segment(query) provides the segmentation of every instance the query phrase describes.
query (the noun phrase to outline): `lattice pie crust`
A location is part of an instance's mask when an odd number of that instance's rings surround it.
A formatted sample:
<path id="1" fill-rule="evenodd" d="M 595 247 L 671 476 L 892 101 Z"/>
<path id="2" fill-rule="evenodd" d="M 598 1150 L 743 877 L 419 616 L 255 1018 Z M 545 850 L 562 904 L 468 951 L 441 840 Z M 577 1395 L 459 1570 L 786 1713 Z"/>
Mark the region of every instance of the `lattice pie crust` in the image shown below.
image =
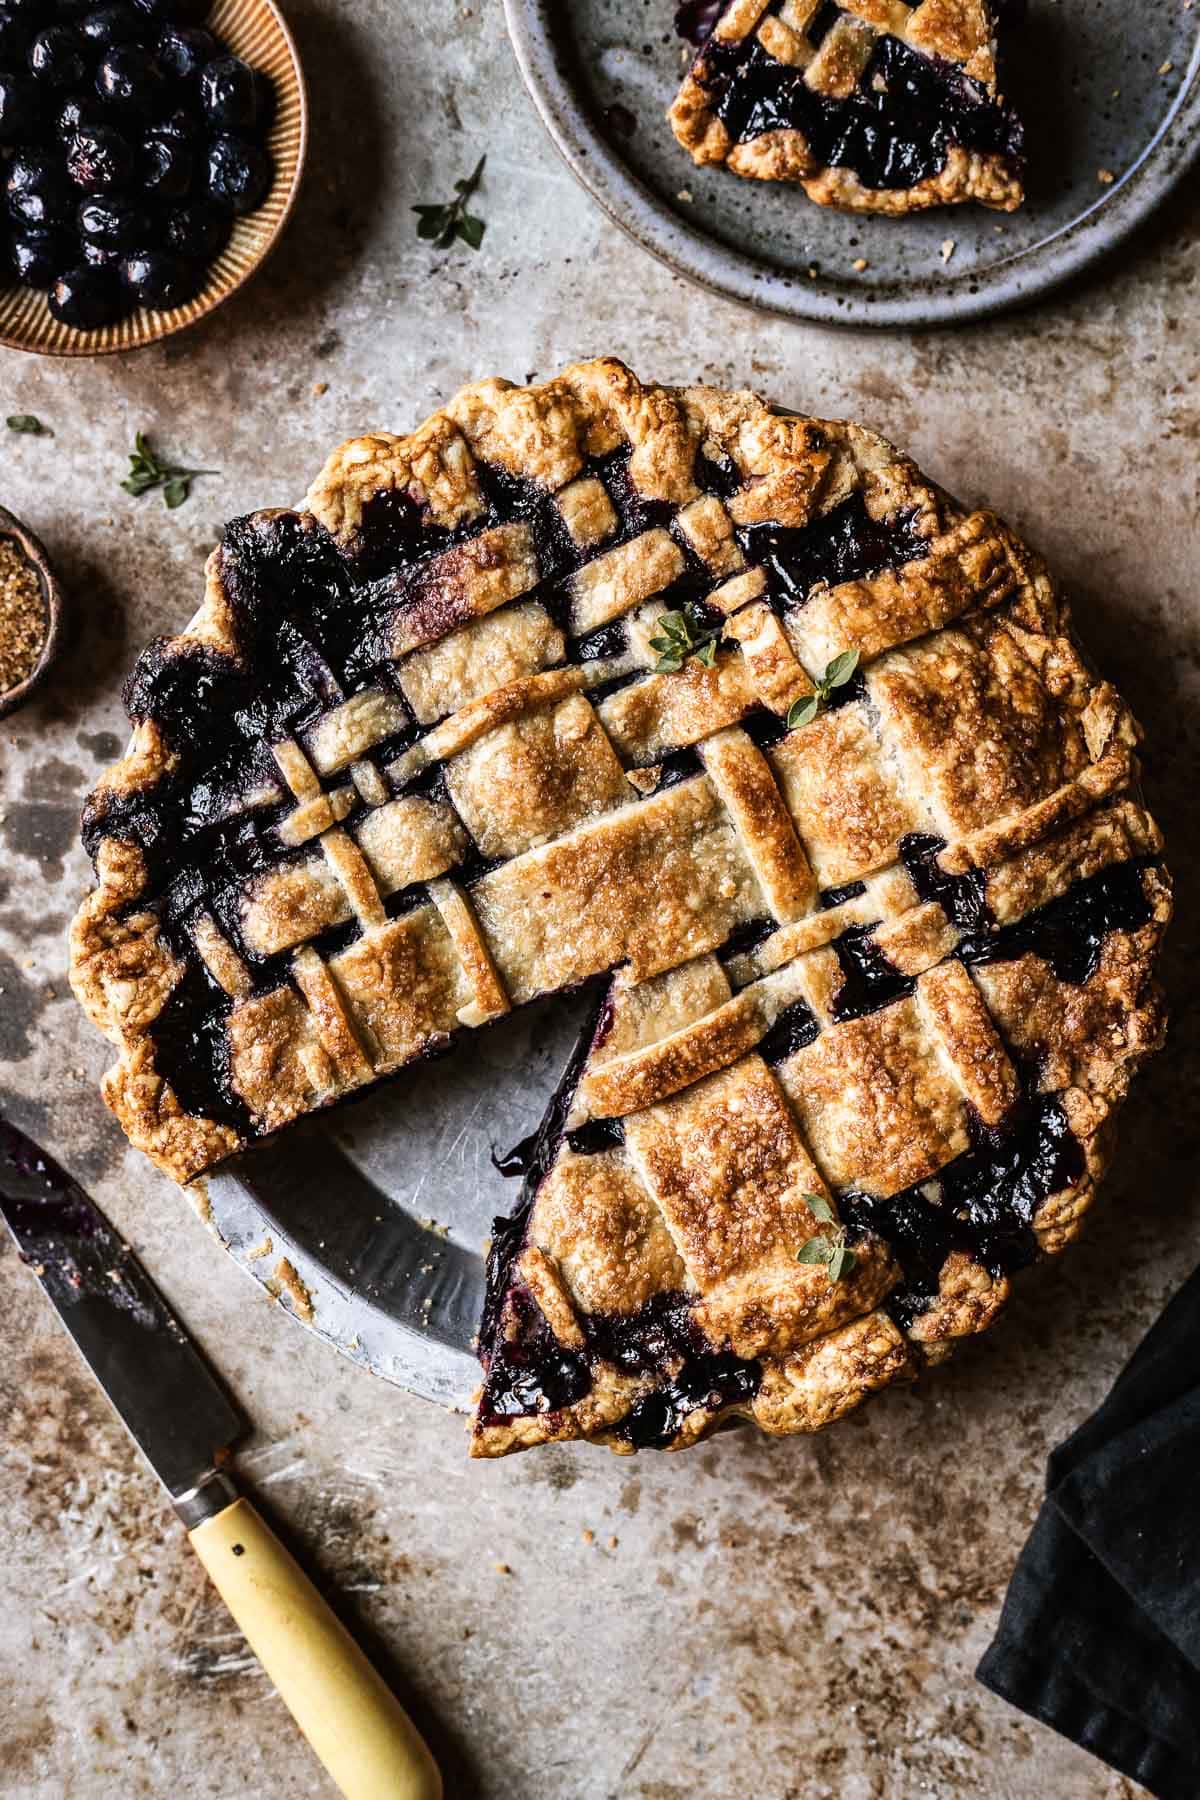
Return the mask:
<path id="1" fill-rule="evenodd" d="M 497 1233 L 482 1347 L 487 1374 L 473 1448 L 490 1455 L 548 1438 L 588 1435 L 621 1447 L 686 1443 L 737 1411 L 771 1431 L 812 1430 L 992 1320 L 1020 1263 L 1072 1237 L 1111 1152 L 1111 1117 L 1164 1025 L 1151 967 L 1170 908 L 1157 831 L 1136 793 L 1135 725 L 1117 693 L 1082 662 L 1047 570 L 991 512 L 962 510 L 889 445 L 860 427 L 779 414 L 751 394 L 645 386 L 617 361 L 597 360 L 529 389 L 492 379 L 467 388 L 411 435 L 359 437 L 335 450 L 301 508 L 235 520 L 208 562 L 205 601 L 183 634 L 148 649 L 126 687 L 133 743 L 89 799 L 84 826 L 99 880 L 73 923 L 71 979 L 81 1003 L 119 1051 L 103 1091 L 133 1142 L 181 1182 L 300 1115 L 347 1097 L 538 994 L 589 981 L 602 985 L 600 1017 L 548 1119 L 518 1214 Z M 686 602 L 720 641 L 712 658 L 657 672 L 657 619 Z M 806 723 L 789 730 L 786 715 L 844 650 L 858 652 L 859 673 Z M 839 1280 L 796 1253 L 814 1234 L 843 1228 L 855 1266 Z"/>

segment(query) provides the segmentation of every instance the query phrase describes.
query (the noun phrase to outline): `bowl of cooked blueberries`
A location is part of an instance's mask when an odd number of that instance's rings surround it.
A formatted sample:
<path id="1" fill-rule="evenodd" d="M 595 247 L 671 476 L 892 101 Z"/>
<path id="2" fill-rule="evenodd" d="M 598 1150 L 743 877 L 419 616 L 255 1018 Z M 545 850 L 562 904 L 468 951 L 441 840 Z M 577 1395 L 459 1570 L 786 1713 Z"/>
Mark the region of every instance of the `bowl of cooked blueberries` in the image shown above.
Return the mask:
<path id="1" fill-rule="evenodd" d="M 137 348 L 182 329 L 220 304 L 258 267 L 283 228 L 300 181 L 307 135 L 307 109 L 303 78 L 290 32 L 270 0 L 0 0 L 0 344 L 50 354 L 85 355 Z"/>

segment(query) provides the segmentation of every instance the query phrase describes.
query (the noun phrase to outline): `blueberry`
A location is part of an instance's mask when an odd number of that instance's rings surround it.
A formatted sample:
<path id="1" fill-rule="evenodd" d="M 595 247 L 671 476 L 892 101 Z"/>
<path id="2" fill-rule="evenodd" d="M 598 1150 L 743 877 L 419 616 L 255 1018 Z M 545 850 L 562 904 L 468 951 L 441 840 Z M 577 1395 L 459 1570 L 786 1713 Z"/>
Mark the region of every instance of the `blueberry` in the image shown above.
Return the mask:
<path id="1" fill-rule="evenodd" d="M 175 307 L 193 296 L 198 286 L 197 276 L 191 267 L 172 253 L 155 250 L 142 250 L 127 256 L 121 263 L 120 272 L 127 289 L 137 304 L 161 309 Z"/>
<path id="2" fill-rule="evenodd" d="M 10 259 L 17 281 L 23 285 L 37 289 L 48 289 L 60 271 L 69 265 L 75 253 L 69 233 L 52 230 L 31 230 L 14 236 L 10 250 Z"/>
<path id="3" fill-rule="evenodd" d="M 254 210 L 266 196 L 271 184 L 273 169 L 270 157 L 258 146 L 230 135 L 219 135 L 211 141 L 207 158 L 206 183 L 209 194 L 215 203 L 241 215 Z"/>
<path id="4" fill-rule="evenodd" d="M 108 269 L 119 273 L 119 265 L 124 255 L 123 250 L 103 245 L 91 239 L 81 237 L 79 241 L 84 261 L 89 267 Z"/>
<path id="5" fill-rule="evenodd" d="M 146 136 L 138 155 L 138 175 L 140 187 L 154 199 L 175 200 L 184 198 L 190 189 L 195 169 L 195 158 L 189 146 L 179 138 L 165 133 L 151 132 Z"/>
<path id="6" fill-rule="evenodd" d="M 57 158 L 44 152 L 18 152 L 8 166 L 6 189 L 9 213 L 17 225 L 41 229 L 55 226 L 65 221 L 70 205 L 70 189 Z"/>
<path id="7" fill-rule="evenodd" d="M 227 54 L 210 61 L 200 74 L 200 100 L 210 127 L 217 131 L 234 132 L 247 130 L 254 126 L 258 112 L 258 86 L 254 70 L 238 57 Z"/>
<path id="8" fill-rule="evenodd" d="M 58 137 L 68 142 L 77 134 L 81 127 L 100 123 L 101 106 L 98 100 L 93 96 L 76 94 L 69 97 L 63 102 L 56 117 L 55 126 Z"/>
<path id="9" fill-rule="evenodd" d="M 74 88 L 86 78 L 88 66 L 84 43 L 78 31 L 66 25 L 53 25 L 40 32 L 31 43 L 28 59 L 30 68 L 37 79 L 54 88 Z"/>
<path id="10" fill-rule="evenodd" d="M 160 63 L 169 78 L 180 82 L 193 80 L 217 54 L 217 43 L 209 32 L 195 28 L 170 26 L 163 30 L 157 41 L 157 52 Z"/>
<path id="11" fill-rule="evenodd" d="M 106 197 L 84 201 L 78 208 L 77 218 L 80 235 L 108 249 L 128 250 L 147 239 L 149 226 L 144 208 L 122 198 Z"/>
<path id="12" fill-rule="evenodd" d="M 201 265 L 211 262 L 227 242 L 230 228 L 227 215 L 201 201 L 168 209 L 163 220 L 163 239 L 165 247 L 177 255 Z"/>
<path id="13" fill-rule="evenodd" d="M 134 161 L 133 151 L 127 141 L 112 127 L 104 125 L 83 125 L 68 145 L 66 161 L 68 175 L 77 187 L 91 193 L 107 193 L 126 185 L 132 176 Z"/>
<path id="14" fill-rule="evenodd" d="M 161 105 L 165 87 L 163 71 L 152 53 L 137 45 L 119 45 L 108 51 L 99 64 L 96 75 L 96 88 L 101 98 L 131 115 L 146 118 L 152 116 Z"/>
<path id="15" fill-rule="evenodd" d="M 199 148 L 199 140 L 202 134 L 202 124 L 196 112 L 190 107 L 181 105 L 175 108 L 155 124 L 154 129 L 156 133 L 173 137 L 195 149 Z"/>
<path id="16" fill-rule="evenodd" d="M 85 40 L 96 52 L 126 44 L 145 42 L 150 29 L 147 19 L 130 4 L 109 4 L 88 12 L 83 18 L 79 28 Z"/>
<path id="17" fill-rule="evenodd" d="M 164 24 L 201 25 L 210 11 L 211 0 L 135 0 L 135 4 L 154 21 Z"/>
<path id="18" fill-rule="evenodd" d="M 0 144 L 14 144 L 33 135 L 36 129 L 39 111 L 39 103 L 31 78 L 21 73 L 0 72 Z"/>
<path id="19" fill-rule="evenodd" d="M 93 268 L 85 264 L 63 273 L 56 279 L 49 293 L 49 310 L 55 319 L 77 329 L 94 329 L 112 323 L 128 309 L 128 300 L 112 271 Z"/>
<path id="20" fill-rule="evenodd" d="M 32 32 L 25 21 L 5 10 L 0 10 L 0 67 L 20 68 L 25 66 L 27 53 Z"/>

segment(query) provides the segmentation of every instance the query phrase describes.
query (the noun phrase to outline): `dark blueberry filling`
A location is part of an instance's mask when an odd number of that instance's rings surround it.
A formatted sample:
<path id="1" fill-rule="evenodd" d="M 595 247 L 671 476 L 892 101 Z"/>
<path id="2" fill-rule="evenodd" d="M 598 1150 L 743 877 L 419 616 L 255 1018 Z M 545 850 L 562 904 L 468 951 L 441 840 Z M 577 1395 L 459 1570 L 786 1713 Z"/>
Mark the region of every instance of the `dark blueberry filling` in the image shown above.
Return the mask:
<path id="1" fill-rule="evenodd" d="M 835 1021 L 844 1021 L 864 1016 L 912 992 L 915 986 L 915 978 L 904 975 L 894 967 L 873 940 L 874 925 L 849 926 L 832 944 L 845 976 L 831 1008 Z"/>
<path id="2" fill-rule="evenodd" d="M 709 39 L 721 14 L 724 10 L 729 0 L 681 0 L 675 11 L 675 27 L 677 34 L 697 47 L 701 47 Z"/>
<path id="3" fill-rule="evenodd" d="M 762 1382 L 761 1363 L 736 1357 L 731 1352 L 706 1352 L 694 1354 L 668 1383 L 659 1387 L 637 1402 L 613 1434 L 637 1448 L 664 1448 L 674 1440 L 687 1418 L 699 1408 L 711 1413 L 755 1397 Z"/>
<path id="4" fill-rule="evenodd" d="M 628 647 L 626 625 L 624 619 L 617 619 L 582 638 L 576 640 L 573 648 L 575 658 L 581 662 L 597 660 L 623 655 Z"/>
<path id="5" fill-rule="evenodd" d="M 230 1002 L 205 970 L 193 957 L 155 1021 L 153 1030 L 157 1070 L 171 1085 L 184 1110 L 229 1126 L 241 1136 L 252 1135 L 251 1117 L 231 1086 L 225 1021 Z"/>
<path id="6" fill-rule="evenodd" d="M 541 1310 L 527 1290 L 518 1286 L 508 1291 L 506 1311 L 509 1334 L 495 1340 L 490 1351 L 479 1416 L 484 1425 L 507 1419 L 560 1410 L 582 1399 L 592 1387 L 591 1363 L 584 1352 L 562 1347 L 555 1338 Z M 481 1334 L 481 1344 L 490 1342 Z"/>
<path id="7" fill-rule="evenodd" d="M 622 1145 L 625 1140 L 624 1121 L 619 1118 L 605 1119 L 592 1119 L 566 1133 L 566 1141 L 571 1151 L 579 1155 L 593 1155 Z"/>
<path id="8" fill-rule="evenodd" d="M 27 11 L 3 0 L 0 17 L 0 146 L 9 153 L 5 181 L 11 230 L 0 230 L 9 272 L 21 284 L 48 290 L 49 311 L 77 330 L 103 327 L 139 307 L 174 308 L 197 292 L 235 217 L 259 206 L 270 187 L 274 169 L 264 143 L 275 105 L 272 84 L 205 31 L 191 28 L 208 10 L 204 0 L 171 0 L 83 8 L 72 0 L 42 0 Z M 39 232 L 41 255 L 34 255 L 30 238 Z"/>
<path id="9" fill-rule="evenodd" d="M 654 765 L 661 773 L 653 792 L 657 794 L 703 772 L 703 764 L 696 749 L 689 747 L 668 753 Z"/>
<path id="10" fill-rule="evenodd" d="M 1143 862 L 1120 863 L 1076 884 L 1062 896 L 992 935 L 980 930 L 960 944 L 956 954 L 965 961 L 982 964 L 1013 959 L 1029 952 L 1046 960 L 1059 980 L 1076 984 L 1088 981 L 1096 971 L 1105 937 L 1111 931 L 1134 932 L 1150 921 L 1152 911 L 1143 880 Z"/>
<path id="11" fill-rule="evenodd" d="M 719 951 L 722 959 L 727 961 L 752 951 L 774 934 L 779 927 L 775 919 L 761 918 L 736 927 Z"/>
<path id="12" fill-rule="evenodd" d="M 507 1335 L 497 1341 L 489 1357 L 479 1420 L 485 1425 L 511 1418 L 556 1411 L 581 1400 L 591 1387 L 595 1363 L 609 1361 L 625 1375 L 653 1374 L 662 1383 L 636 1404 L 616 1428 L 615 1435 L 639 1448 L 662 1447 L 672 1441 L 689 1415 L 699 1408 L 712 1412 L 755 1396 L 761 1381 L 761 1364 L 724 1352 L 714 1352 L 692 1318 L 692 1300 L 683 1293 L 659 1293 L 632 1315 L 584 1315 L 581 1320 L 585 1341 L 582 1349 L 566 1349 L 557 1342 L 532 1296 L 520 1284 L 509 1292 L 506 1310 Z"/>
<path id="13" fill-rule="evenodd" d="M 985 88 L 946 60 L 918 52 L 891 35 L 881 36 L 855 91 L 845 99 L 833 99 L 815 92 L 804 79 L 804 71 L 773 59 L 754 36 L 733 42 L 709 41 L 693 73 L 709 93 L 712 108 L 735 142 L 745 142 L 780 128 L 800 131 L 818 164 L 850 169 L 868 189 L 908 189 L 941 172 L 954 145 L 973 153 L 1006 157 L 1019 169 L 1023 153 L 1023 129 L 1014 108 L 991 100 Z"/>
<path id="14" fill-rule="evenodd" d="M 947 875 L 938 867 L 937 858 L 946 845 L 946 840 L 929 834 L 911 833 L 901 837 L 899 845 L 900 855 L 921 901 L 937 901 L 952 922 L 969 931 L 987 929 L 991 923 L 991 915 L 986 902 L 986 874 L 980 870 L 971 870 L 961 875 Z"/>
<path id="15" fill-rule="evenodd" d="M 856 494 L 811 523 L 797 528 L 765 523 L 738 528 L 738 538 L 749 560 L 766 568 L 772 595 L 789 608 L 802 606 L 817 582 L 836 585 L 901 565 L 925 554 L 927 544 L 914 530 L 915 515 L 909 511 L 883 522 L 872 519 L 861 496 Z"/>
<path id="16" fill-rule="evenodd" d="M 758 1044 L 758 1053 L 770 1064 L 779 1063 L 816 1039 L 821 1029 L 816 1018 L 804 1001 L 796 1001 L 786 1008 Z"/>
<path id="17" fill-rule="evenodd" d="M 741 725 L 757 748 L 764 751 L 773 748 L 787 735 L 786 719 L 768 708 L 759 706 L 742 718 Z"/>
<path id="18" fill-rule="evenodd" d="M 1030 1263 L 1036 1255 L 1036 1241 L 1031 1226 L 1039 1206 L 1052 1194 L 1077 1182 L 1084 1170 L 1084 1155 L 1057 1097 L 1028 1094 L 1014 1119 L 995 1132 L 975 1124 L 975 1146 L 944 1168 L 932 1181 L 914 1186 L 884 1200 L 854 1192 L 841 1197 L 838 1208 L 853 1233 L 872 1232 L 888 1241 L 903 1271 L 903 1280 L 886 1303 L 900 1327 L 905 1328 L 936 1299 L 940 1268 L 951 1251 L 960 1249 L 998 1278 Z"/>
<path id="19" fill-rule="evenodd" d="M 826 889 L 819 895 L 819 905 L 822 910 L 831 910 L 853 898 L 860 897 L 866 891 L 864 882 L 855 881 L 841 887 Z"/>

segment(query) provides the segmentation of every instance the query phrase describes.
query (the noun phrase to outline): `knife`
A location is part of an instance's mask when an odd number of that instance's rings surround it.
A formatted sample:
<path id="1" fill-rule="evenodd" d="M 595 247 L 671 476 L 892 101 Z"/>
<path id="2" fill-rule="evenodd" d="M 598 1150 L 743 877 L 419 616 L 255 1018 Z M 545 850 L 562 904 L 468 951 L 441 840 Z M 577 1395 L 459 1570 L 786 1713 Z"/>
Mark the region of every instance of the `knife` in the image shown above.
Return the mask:
<path id="1" fill-rule="evenodd" d="M 0 1118 L 0 1215 L 80 1353 L 168 1494 L 208 1574 L 312 1748 L 346 1800 L 442 1800 L 442 1783 L 431 1754 L 394 1695 L 238 1486 L 230 1462 L 231 1447 L 247 1430 L 246 1422 L 130 1250 L 82 1188 L 31 1140 Z"/>

